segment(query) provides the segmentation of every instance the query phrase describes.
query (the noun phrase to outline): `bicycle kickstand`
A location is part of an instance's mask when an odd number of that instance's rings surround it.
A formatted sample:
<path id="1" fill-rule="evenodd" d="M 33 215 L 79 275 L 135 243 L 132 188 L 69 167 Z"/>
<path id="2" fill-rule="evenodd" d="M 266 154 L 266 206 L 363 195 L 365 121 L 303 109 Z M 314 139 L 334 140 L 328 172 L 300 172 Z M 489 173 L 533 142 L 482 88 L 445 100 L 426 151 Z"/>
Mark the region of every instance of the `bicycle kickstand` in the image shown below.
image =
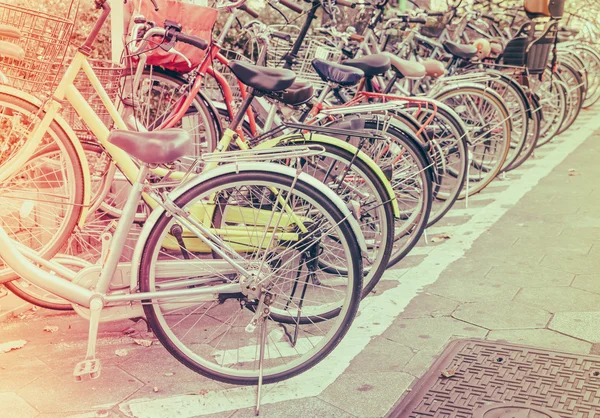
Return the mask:
<path id="1" fill-rule="evenodd" d="M 265 346 L 266 342 L 267 331 L 267 318 L 263 317 L 261 320 L 260 341 L 259 368 L 259 372 L 257 390 L 257 396 L 256 400 L 255 415 L 258 416 L 260 412 L 260 406 L 262 393 L 263 377 L 263 366 Z"/>
<path id="2" fill-rule="evenodd" d="M 90 318 L 88 338 L 88 346 L 85 360 L 76 364 L 73 374 L 76 381 L 83 381 L 83 378 L 97 379 L 100 375 L 101 369 L 100 359 L 96 359 L 96 348 L 98 329 L 100 320 L 100 316 L 103 307 L 103 303 L 101 299 L 96 297 L 91 300 L 90 305 Z"/>

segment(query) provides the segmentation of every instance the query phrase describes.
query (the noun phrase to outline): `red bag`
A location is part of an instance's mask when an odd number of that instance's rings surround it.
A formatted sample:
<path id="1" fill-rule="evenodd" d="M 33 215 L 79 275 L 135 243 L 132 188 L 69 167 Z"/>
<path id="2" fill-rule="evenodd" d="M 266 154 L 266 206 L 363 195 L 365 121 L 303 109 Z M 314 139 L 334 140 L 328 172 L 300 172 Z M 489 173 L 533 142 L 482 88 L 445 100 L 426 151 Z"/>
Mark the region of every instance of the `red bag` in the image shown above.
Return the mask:
<path id="1" fill-rule="evenodd" d="M 216 9 L 173 0 L 156 0 L 159 10 L 155 11 L 151 1 L 147 0 L 139 0 L 135 1 L 128 1 L 129 8 L 125 10 L 127 26 L 130 30 L 133 23 L 132 16 L 139 12 L 149 21 L 153 21 L 157 26 L 162 27 L 166 19 L 174 21 L 181 25 L 183 33 L 193 35 L 210 41 L 213 27 L 217 19 L 218 13 Z M 199 65 L 205 56 L 205 52 L 193 46 L 182 43 L 176 43 L 176 49 L 187 57 L 192 64 L 191 68 L 186 61 L 178 55 L 169 53 L 149 43 L 147 48 L 153 50 L 148 52 L 147 65 L 160 66 L 170 70 L 184 73 L 190 71 Z"/>

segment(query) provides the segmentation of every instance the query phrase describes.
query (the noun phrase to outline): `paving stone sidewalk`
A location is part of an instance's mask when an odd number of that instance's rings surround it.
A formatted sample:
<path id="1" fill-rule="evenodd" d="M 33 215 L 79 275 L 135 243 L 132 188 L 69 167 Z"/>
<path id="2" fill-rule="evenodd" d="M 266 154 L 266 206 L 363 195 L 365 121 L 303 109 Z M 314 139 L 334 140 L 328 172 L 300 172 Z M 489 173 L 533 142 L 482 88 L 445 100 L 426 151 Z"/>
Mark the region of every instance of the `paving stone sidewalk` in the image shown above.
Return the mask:
<path id="1" fill-rule="evenodd" d="M 390 410 L 414 380 L 422 375 L 449 341 L 458 338 L 486 338 L 580 353 L 600 354 L 600 166 L 600 133 L 596 133 L 580 146 L 491 227 L 478 238 L 464 256 L 445 269 L 438 280 L 414 298 L 386 331 L 371 341 L 338 379 L 318 396 L 264 405 L 261 417 L 383 417 Z M 133 399 L 158 399 L 190 394 L 196 395 L 231 388 L 199 376 L 181 366 L 160 346 L 144 347 L 135 343 L 134 338 L 148 339 L 144 324 L 124 321 L 101 325 L 98 353 L 104 364 L 101 379 L 75 384 L 71 375 L 73 366 L 85 354 L 87 323 L 73 314 L 38 310 L 28 312 L 0 324 L 0 342 L 22 339 L 29 340 L 23 348 L 0 355 L 0 417 L 115 417 L 132 416 L 123 403 Z M 217 417 L 237 417 L 253 416 L 250 408 L 206 416 Z M 421 249 L 401 266 L 401 270 L 419 263 L 427 249 Z M 46 326 L 59 327 L 55 332 L 43 331 Z M 473 201 L 469 208 L 487 209 Z M 394 285 L 383 281 L 382 289 Z"/>

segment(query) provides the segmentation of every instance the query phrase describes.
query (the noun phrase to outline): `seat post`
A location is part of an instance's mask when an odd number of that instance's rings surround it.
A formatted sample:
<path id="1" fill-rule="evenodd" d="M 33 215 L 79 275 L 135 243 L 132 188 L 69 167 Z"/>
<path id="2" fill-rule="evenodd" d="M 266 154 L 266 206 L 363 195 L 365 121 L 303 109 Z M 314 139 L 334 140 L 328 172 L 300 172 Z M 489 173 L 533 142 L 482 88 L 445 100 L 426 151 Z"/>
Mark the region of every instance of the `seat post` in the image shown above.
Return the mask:
<path id="1" fill-rule="evenodd" d="M 255 96 L 253 88 L 247 88 L 247 94 L 242 103 L 240 107 L 230 123 L 229 128 L 230 129 L 235 131 L 241 123 L 243 119 Z"/>

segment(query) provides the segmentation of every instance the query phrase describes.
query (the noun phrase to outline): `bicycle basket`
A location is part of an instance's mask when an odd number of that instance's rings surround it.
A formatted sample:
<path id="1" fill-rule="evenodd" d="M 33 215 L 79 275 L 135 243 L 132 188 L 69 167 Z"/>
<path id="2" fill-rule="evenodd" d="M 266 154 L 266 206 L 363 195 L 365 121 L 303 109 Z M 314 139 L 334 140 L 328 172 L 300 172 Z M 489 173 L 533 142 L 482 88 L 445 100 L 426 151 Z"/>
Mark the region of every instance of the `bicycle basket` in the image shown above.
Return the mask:
<path id="1" fill-rule="evenodd" d="M 310 82 L 314 87 L 316 91 L 321 90 L 326 84 L 314 70 L 312 66 L 312 60 L 316 58 L 334 62 L 339 62 L 342 56 L 342 51 L 337 47 L 331 46 L 327 41 L 327 37 L 315 36 L 307 36 L 291 69 L 296 73 L 298 79 L 304 80 Z M 286 62 L 282 59 L 291 49 L 291 44 L 286 41 L 282 41 L 278 39 L 273 39 L 270 44 L 267 56 L 267 66 L 274 67 L 282 67 Z"/>
<path id="2" fill-rule="evenodd" d="M 174 21 L 181 25 L 184 33 L 197 36 L 210 42 L 212 34 L 212 29 L 217 19 L 218 13 L 216 9 L 172 0 L 156 0 L 160 10 L 156 11 L 150 1 L 142 0 L 139 4 L 139 9 L 133 9 L 139 3 L 135 1 L 129 2 L 129 13 L 133 16 L 140 13 L 145 17 L 147 21 L 152 21 L 161 27 L 166 19 Z M 179 42 L 175 48 L 191 61 L 191 67 L 186 60 L 179 56 L 165 51 L 149 43 L 147 53 L 147 64 L 162 67 L 166 69 L 182 73 L 189 72 L 201 64 L 206 52 L 193 46 Z"/>
<path id="3" fill-rule="evenodd" d="M 0 70 L 14 87 L 34 94 L 47 90 L 55 84 L 58 74 L 48 70 L 50 66 L 64 59 L 72 32 L 77 12 L 78 5 L 73 1 L 64 5 L 56 4 L 56 12 L 63 11 L 62 17 L 35 10 L 0 2 L 0 24 L 8 25 L 18 29 L 21 35 L 20 39 L 0 38 L 0 40 L 11 42 L 21 47 L 25 52 L 25 58 L 21 60 L 0 57 Z"/>
<path id="4" fill-rule="evenodd" d="M 110 98 L 114 103 L 121 90 L 121 80 L 125 67 L 108 61 L 87 59 L 88 60 L 100 82 Z M 75 86 L 102 121 L 109 129 L 112 128 L 113 121 L 108 111 L 97 93 L 83 72 L 80 72 L 74 81 Z M 62 115 L 68 123 L 79 136 L 86 136 L 89 132 L 86 124 L 81 120 L 73 107 L 68 103 L 63 110 Z M 62 77 L 71 60 L 67 60 L 62 66 L 59 72 Z"/>

